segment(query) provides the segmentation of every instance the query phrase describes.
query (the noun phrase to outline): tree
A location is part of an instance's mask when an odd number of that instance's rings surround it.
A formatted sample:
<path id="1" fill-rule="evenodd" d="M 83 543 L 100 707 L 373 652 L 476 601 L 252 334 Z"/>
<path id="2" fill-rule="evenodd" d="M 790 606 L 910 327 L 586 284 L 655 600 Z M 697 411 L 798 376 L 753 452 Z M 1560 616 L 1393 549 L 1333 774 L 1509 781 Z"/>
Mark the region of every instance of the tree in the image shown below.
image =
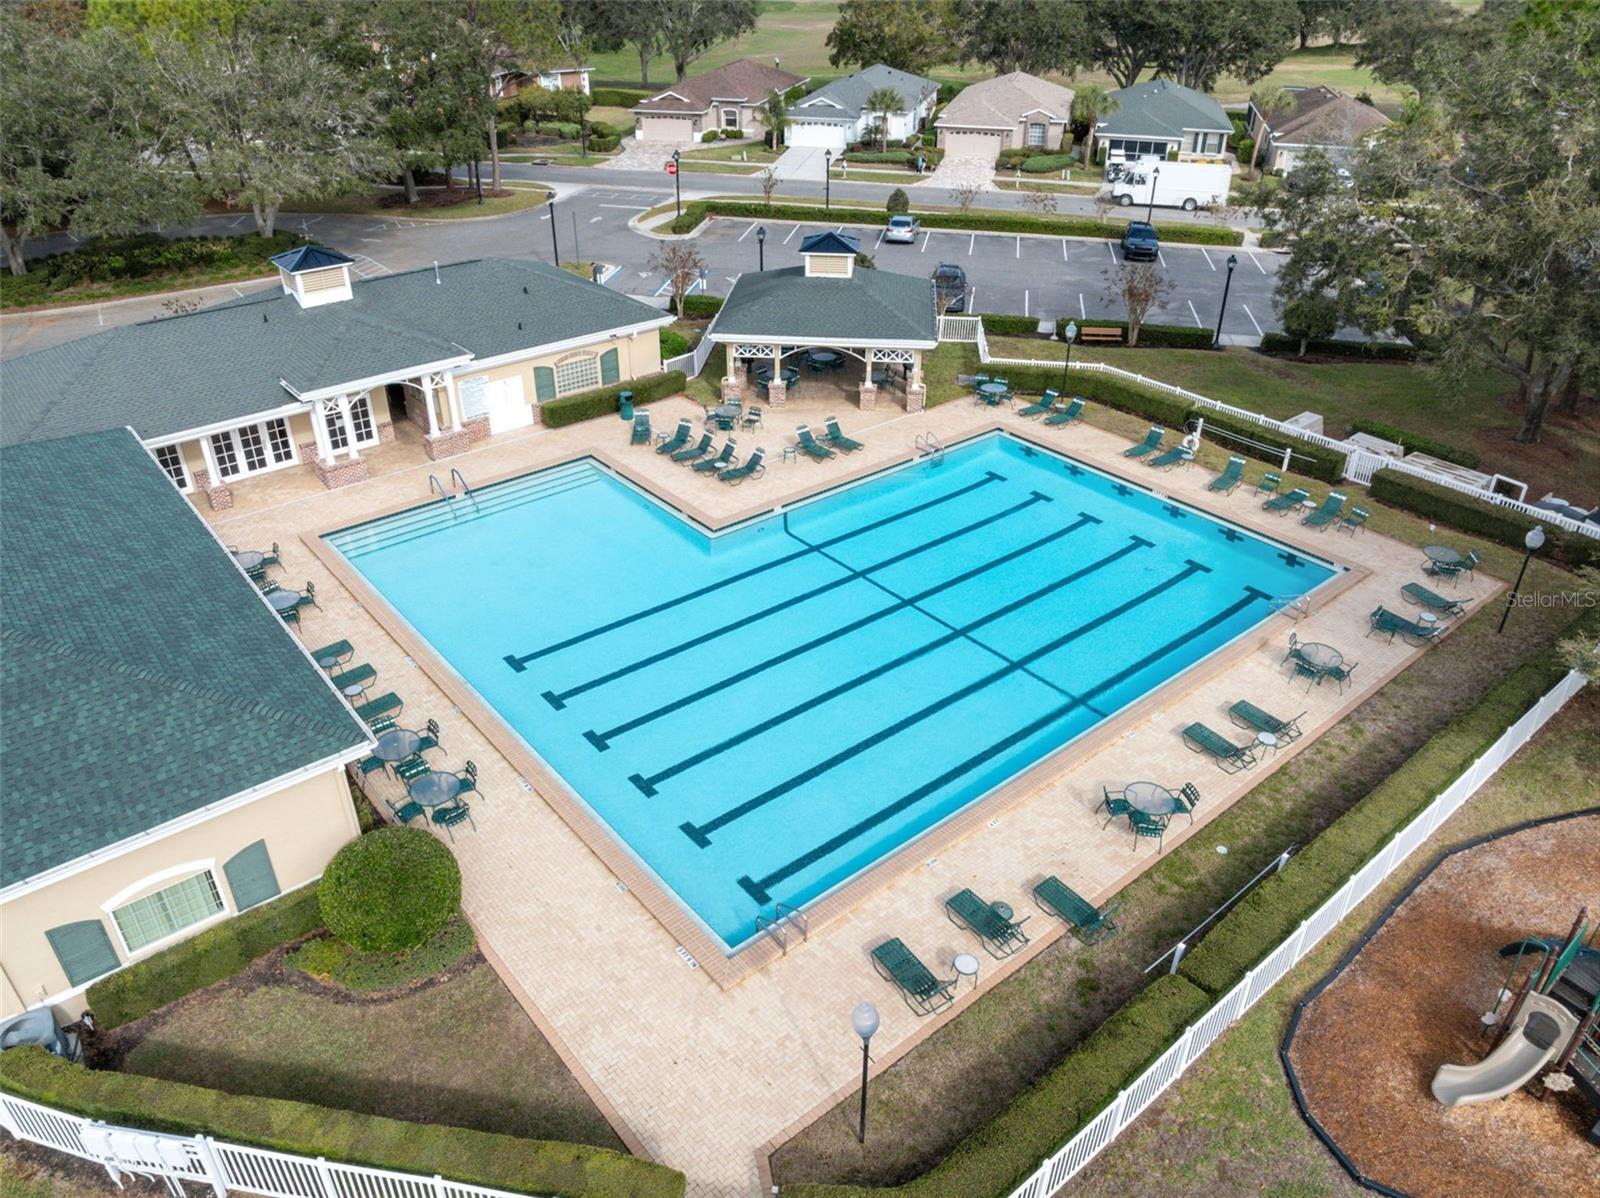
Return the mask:
<path id="1" fill-rule="evenodd" d="M 453 15 L 459 20 L 461 33 L 470 48 L 470 57 L 482 88 L 488 93 L 492 77 L 499 71 L 517 68 L 525 57 L 549 55 L 559 41 L 558 25 L 564 25 L 565 10 L 576 6 L 559 4 L 554 0 L 458 0 Z M 491 163 L 491 189 L 498 192 L 502 182 L 498 128 L 498 106 L 490 96 L 491 102 L 482 106 L 485 116 Z"/>
<path id="2" fill-rule="evenodd" d="M 1267 124 L 1271 119 L 1285 114 L 1292 110 L 1295 104 L 1294 95 L 1280 86 L 1263 84 L 1251 91 L 1250 102 L 1261 117 L 1261 123 L 1253 132 L 1253 139 L 1247 174 L 1254 172 L 1261 147 L 1267 136 Z"/>
<path id="3" fill-rule="evenodd" d="M 1071 111 L 1072 123 L 1086 125 L 1084 164 L 1086 168 L 1092 167 L 1097 124 L 1100 117 L 1112 115 L 1118 108 L 1120 102 L 1104 87 L 1094 84 L 1085 84 L 1075 89 Z"/>
<path id="4" fill-rule="evenodd" d="M 874 89 L 866 99 L 865 108 L 877 118 L 880 146 L 880 151 L 886 151 L 890 119 L 893 113 L 900 110 L 905 102 L 901 95 L 895 88 L 885 86 Z"/>
<path id="5" fill-rule="evenodd" d="M 972 183 L 961 183 L 949 189 L 949 193 L 960 212 L 965 213 L 969 212 L 975 203 L 982 190 L 979 185 Z"/>
<path id="6" fill-rule="evenodd" d="M 783 143 L 789 123 L 786 102 L 783 93 L 775 89 L 769 95 L 763 110 L 763 122 L 768 140 L 773 149 L 779 148 Z"/>
<path id="7" fill-rule="evenodd" d="M 1128 328 L 1128 347 L 1136 347 L 1140 330 L 1147 316 L 1172 291 L 1172 284 L 1163 277 L 1155 263 L 1122 261 L 1102 273 L 1108 285 L 1106 296 L 1108 302 L 1121 302 L 1125 309 Z"/>
<path id="8" fill-rule="evenodd" d="M 1069 70 L 1087 61 L 1088 46 L 1083 34 L 1083 4 L 1077 0 L 1068 5 L 1059 0 L 951 0 L 948 19 L 955 51 L 961 63 L 977 62 L 1003 74 L 1018 71 L 1039 74 Z"/>
<path id="9" fill-rule="evenodd" d="M 826 40 L 831 65 L 866 67 L 880 62 L 898 70 L 921 72 L 948 60 L 952 53 L 943 0 L 843 0 L 837 20 Z"/>
<path id="10" fill-rule="evenodd" d="M 673 311 L 682 316 L 684 307 L 684 301 L 690 290 L 708 269 L 693 241 L 685 239 L 662 241 L 649 259 L 650 269 L 660 271 L 666 276 L 673 298 Z"/>
<path id="11" fill-rule="evenodd" d="M 657 0 L 661 47 L 672 57 L 677 81 L 685 79 L 689 67 L 717 42 L 734 38 L 755 29 L 758 10 L 756 0 Z"/>
<path id="12" fill-rule="evenodd" d="M 1325 293 L 1308 293 L 1296 297 L 1283 305 L 1282 320 L 1285 331 L 1299 341 L 1297 356 L 1304 357 L 1311 341 L 1331 338 L 1340 326 L 1338 306 L 1332 297 Z"/>
<path id="13" fill-rule="evenodd" d="M 1574 669 L 1586 674 L 1592 683 L 1600 677 L 1600 637 L 1580 631 L 1575 635 L 1557 643 L 1557 657 L 1570 669 Z M 1577 569 L 1572 587 L 1573 595 L 1581 606 L 1592 608 L 1600 604 L 1600 567 L 1585 566 Z"/>
<path id="14" fill-rule="evenodd" d="M 1416 86 L 1419 81 L 1418 59 L 1457 23 L 1461 11 L 1446 0 L 1355 0 L 1349 19 L 1350 26 L 1360 39 L 1355 58 L 1355 66 L 1369 70 L 1379 81 L 1392 85 L 1403 84 Z"/>
<path id="15" fill-rule="evenodd" d="M 1296 0 L 1298 15 L 1298 27 L 1299 49 L 1305 49 L 1312 38 L 1324 35 L 1329 37 L 1333 46 L 1338 47 L 1347 31 L 1351 29 L 1357 0 Z"/>
<path id="16" fill-rule="evenodd" d="M 1022 191 L 1021 196 L 1024 208 L 1032 215 L 1042 217 L 1053 215 L 1058 211 L 1058 202 L 1055 194 L 1041 185 L 1033 185 Z"/>
<path id="17" fill-rule="evenodd" d="M 1124 0 L 1120 3 L 1090 3 L 1081 8 L 1088 60 L 1106 71 L 1121 89 L 1132 86 L 1155 61 L 1168 20 L 1165 0 Z"/>
<path id="18" fill-rule="evenodd" d="M 625 46 L 633 46 L 639 60 L 640 86 L 649 88 L 649 60 L 661 50 L 660 5 L 656 0 L 588 0 L 582 6 L 585 10 L 582 22 L 595 49 L 605 52 L 618 50 Z"/>
<path id="19" fill-rule="evenodd" d="M 901 214 L 908 213 L 910 209 L 910 203 L 909 196 L 903 188 L 896 187 L 886 201 L 886 211 L 890 214 Z"/>
<path id="20" fill-rule="evenodd" d="M 1293 48 L 1300 18 L 1295 0 L 1185 0 L 1180 4 L 1161 0 L 1124 0 L 1118 3 L 1090 3 L 1084 14 L 1087 58 L 1108 71 L 1122 88 L 1133 85 L 1145 69 L 1153 67 L 1158 74 L 1200 91 L 1210 91 L 1224 72 L 1251 83 L 1265 75 Z"/>
<path id="21" fill-rule="evenodd" d="M 772 207 L 772 201 L 778 185 L 779 180 L 775 172 L 771 167 L 761 173 L 758 178 L 765 206 L 769 209 Z"/>

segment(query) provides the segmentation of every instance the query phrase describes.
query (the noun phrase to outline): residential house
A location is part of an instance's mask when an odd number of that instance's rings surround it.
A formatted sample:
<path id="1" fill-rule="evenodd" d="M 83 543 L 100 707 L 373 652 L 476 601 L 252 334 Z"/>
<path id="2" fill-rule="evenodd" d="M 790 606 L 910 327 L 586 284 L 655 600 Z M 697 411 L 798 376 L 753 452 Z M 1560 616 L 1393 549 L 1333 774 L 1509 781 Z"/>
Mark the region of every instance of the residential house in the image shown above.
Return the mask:
<path id="1" fill-rule="evenodd" d="M 371 752 L 371 735 L 132 431 L 113 429 L 0 449 L 0 508 L 5 514 L 5 567 L 0 573 L 0 804 L 0 1017 L 46 1003 L 70 1020 L 82 1013 L 87 984 L 262 902 L 316 880 L 336 851 L 360 833 L 343 767 Z"/>
<path id="2" fill-rule="evenodd" d="M 1069 145 L 1073 90 L 1022 72 L 1016 72 L 968 85 L 947 104 L 935 121 L 939 144 L 947 158 L 974 158 L 993 162 L 1002 150 L 1016 148 L 1056 150 Z"/>
<path id="3" fill-rule="evenodd" d="M 412 421 L 430 457 L 444 458 L 466 450 L 474 440 L 535 423 L 538 405 L 558 397 L 661 372 L 658 330 L 672 318 L 633 299 L 539 262 L 483 259 L 360 280 L 350 258 L 324 246 L 304 246 L 275 258 L 281 286 L 195 312 L 113 329 L 5 361 L 0 445 L 39 440 L 110 427 L 130 426 L 180 490 L 203 492 L 214 510 L 232 506 L 234 488 L 257 475 L 294 468 L 313 472 L 330 488 L 367 478 L 367 455 L 396 438 L 395 421 Z"/>
<path id="4" fill-rule="evenodd" d="M 706 131 L 740 130 L 747 136 L 759 135 L 764 128 L 763 109 L 773 91 L 786 92 L 806 81 L 775 66 L 743 58 L 701 75 L 688 78 L 639 103 L 632 110 L 636 119 L 636 136 L 639 141 L 681 144 L 697 141 Z"/>
<path id="5" fill-rule="evenodd" d="M 1264 171 L 1288 175 L 1308 150 L 1317 149 L 1334 162 L 1342 162 L 1351 151 L 1378 130 L 1391 124 L 1389 118 L 1376 108 L 1361 102 L 1334 88 L 1320 86 L 1287 88 L 1295 100 L 1293 107 L 1285 113 L 1266 116 L 1251 103 L 1248 128 L 1261 145 L 1257 162 Z"/>
<path id="6" fill-rule="evenodd" d="M 549 90 L 577 90 L 587 95 L 591 94 L 591 66 L 542 68 L 532 71 L 514 68 L 494 72 L 491 78 L 491 96 L 496 99 L 512 97 L 529 88 Z"/>
<path id="7" fill-rule="evenodd" d="M 907 139 L 924 127 L 937 104 L 938 83 L 879 64 L 828 83 L 791 106 L 785 140 L 791 146 L 822 147 L 841 153 L 851 143 L 875 140 L 886 135 L 888 139 Z M 890 89 L 900 96 L 900 106 L 888 114 L 887 133 L 883 134 L 884 113 L 867 110 L 868 98 L 881 89 Z"/>
<path id="8" fill-rule="evenodd" d="M 1224 157 L 1233 127 L 1229 118 L 1215 98 L 1167 79 L 1154 79 L 1112 92 L 1118 107 L 1096 121 L 1097 157 L 1104 162 L 1151 156 L 1183 160 Z"/>

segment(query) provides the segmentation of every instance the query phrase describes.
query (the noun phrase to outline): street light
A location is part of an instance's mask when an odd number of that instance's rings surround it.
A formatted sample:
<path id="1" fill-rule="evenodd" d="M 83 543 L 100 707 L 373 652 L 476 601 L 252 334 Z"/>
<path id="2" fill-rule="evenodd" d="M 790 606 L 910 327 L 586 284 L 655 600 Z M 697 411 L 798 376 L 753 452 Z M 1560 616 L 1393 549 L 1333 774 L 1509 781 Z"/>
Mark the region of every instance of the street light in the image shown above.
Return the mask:
<path id="1" fill-rule="evenodd" d="M 758 245 L 758 271 L 764 271 L 764 243 L 766 239 L 767 233 L 765 226 L 759 226 L 756 230 L 756 237 Z"/>
<path id="2" fill-rule="evenodd" d="M 1151 181 L 1151 187 L 1149 203 L 1147 210 L 1147 223 L 1153 221 L 1153 206 L 1160 169 L 1161 168 L 1157 167 L 1152 170 Z"/>
<path id="3" fill-rule="evenodd" d="M 1524 540 L 1526 551 L 1516 582 L 1508 594 L 1506 606 L 1497 630 L 1497 634 L 1503 633 L 1510 611 L 1520 592 L 1523 580 L 1531 557 L 1544 545 L 1545 535 L 1542 526 L 1536 525 L 1526 533 Z"/>
<path id="4" fill-rule="evenodd" d="M 1068 371 L 1070 364 L 1071 350 L 1079 331 L 1076 322 L 1070 322 L 1063 331 L 1063 336 L 1066 343 L 1066 358 L 1064 363 L 1060 390 L 1063 397 L 1068 391 Z"/>
<path id="5" fill-rule="evenodd" d="M 553 265 L 560 266 L 554 206 L 555 200 L 552 194 L 547 201 L 552 240 Z"/>
<path id="6" fill-rule="evenodd" d="M 672 154 L 674 169 L 673 175 L 675 183 L 676 207 L 676 215 L 680 218 L 682 214 L 681 199 L 681 176 L 680 151 L 674 150 Z"/>
<path id="7" fill-rule="evenodd" d="M 1221 333 L 1232 276 L 1239 260 L 1236 254 L 1230 254 L 1227 260 L 1227 272 L 1218 320 L 1211 348 L 1217 348 L 1220 343 Z"/>
<path id="8" fill-rule="evenodd" d="M 858 1135 L 858 1142 L 864 1144 L 866 1126 L 868 1070 L 870 1061 L 869 1048 L 870 1039 L 878 1029 L 880 1022 L 879 1013 L 870 1001 L 862 1001 L 855 1006 L 852 1013 L 852 1022 L 855 1032 L 861 1038 L 863 1049 L 861 1095 Z"/>
<path id="9" fill-rule="evenodd" d="M 833 154 L 832 149 L 825 149 L 825 211 L 831 209 L 831 165 Z"/>

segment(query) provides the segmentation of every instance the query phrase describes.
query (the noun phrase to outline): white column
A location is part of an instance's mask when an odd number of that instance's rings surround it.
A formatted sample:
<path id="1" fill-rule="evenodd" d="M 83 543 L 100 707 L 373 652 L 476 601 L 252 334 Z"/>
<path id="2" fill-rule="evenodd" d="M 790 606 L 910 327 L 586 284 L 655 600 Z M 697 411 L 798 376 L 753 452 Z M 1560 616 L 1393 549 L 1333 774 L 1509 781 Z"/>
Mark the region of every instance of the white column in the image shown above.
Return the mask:
<path id="1" fill-rule="evenodd" d="M 316 401 L 311 405 L 310 416 L 318 458 L 323 465 L 330 465 L 335 461 L 326 421 L 326 412 L 322 401 Z"/>
<path id="2" fill-rule="evenodd" d="M 359 454 L 356 442 L 356 433 L 350 412 L 351 396 L 342 393 L 336 400 L 340 417 L 347 439 L 347 447 L 351 461 L 359 460 Z"/>
<path id="3" fill-rule="evenodd" d="M 922 364 L 922 350 L 913 350 L 913 358 L 909 386 L 921 386 L 923 381 Z"/>
<path id="4" fill-rule="evenodd" d="M 425 377 L 421 388 L 427 417 L 428 434 L 436 437 L 439 431 L 436 408 L 438 387 L 440 382 L 440 375 L 430 375 Z"/>
<path id="5" fill-rule="evenodd" d="M 864 353 L 864 377 L 863 381 L 864 385 L 873 385 L 873 379 L 874 351 L 872 347 L 866 347 Z"/>
<path id="6" fill-rule="evenodd" d="M 446 392 L 450 410 L 450 421 L 451 431 L 460 431 L 463 419 L 463 414 L 457 382 L 452 370 L 445 373 Z"/>
<path id="7" fill-rule="evenodd" d="M 223 481 L 220 476 L 214 454 L 210 434 L 205 434 L 198 439 L 209 480 L 209 484 L 213 486 L 221 484 Z"/>

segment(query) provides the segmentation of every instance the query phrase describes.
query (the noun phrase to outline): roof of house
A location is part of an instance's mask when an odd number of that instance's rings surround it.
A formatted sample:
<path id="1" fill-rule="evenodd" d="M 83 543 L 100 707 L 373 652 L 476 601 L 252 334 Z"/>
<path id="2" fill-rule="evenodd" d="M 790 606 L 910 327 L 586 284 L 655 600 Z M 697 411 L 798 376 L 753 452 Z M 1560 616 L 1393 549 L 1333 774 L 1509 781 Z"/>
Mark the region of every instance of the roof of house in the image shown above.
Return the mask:
<path id="1" fill-rule="evenodd" d="M 1361 102 L 1336 89 L 1321 85 L 1292 91 L 1296 105 L 1289 112 L 1269 118 L 1266 122 L 1276 144 L 1353 146 L 1367 132 L 1391 124 L 1388 117 L 1376 108 Z"/>
<path id="2" fill-rule="evenodd" d="M 1150 135 L 1180 138 L 1186 130 L 1232 132 L 1231 122 L 1219 103 L 1211 96 L 1169 80 L 1155 79 L 1112 91 L 1119 107 L 1097 121 L 1097 136 L 1123 136 Z"/>
<path id="3" fill-rule="evenodd" d="M 762 101 L 773 91 L 786 91 L 805 80 L 778 68 L 750 59 L 740 59 L 701 75 L 688 78 L 635 105 L 632 111 L 640 113 L 691 114 L 704 112 L 717 100 L 756 102 Z"/>
<path id="4" fill-rule="evenodd" d="M 1069 120 L 1074 90 L 1023 72 L 1014 72 L 971 84 L 958 93 L 945 107 L 935 123 L 939 127 L 1009 128 L 1016 125 L 1023 115 L 1041 110 L 1059 123 Z"/>
<path id="5" fill-rule="evenodd" d="M 0 574 L 0 820 L 6 830 L 0 886 L 9 886 L 311 765 L 360 750 L 370 742 L 366 731 L 138 441 L 123 428 L 0 450 L 0 507 L 6 514 L 5 569 Z"/>
<path id="6" fill-rule="evenodd" d="M 270 261 L 288 273 L 354 264 L 354 259 L 328 247 L 314 244 L 308 244 L 272 257 Z"/>
<path id="7" fill-rule="evenodd" d="M 846 235 L 832 230 L 828 230 L 804 237 L 799 250 L 802 255 L 812 253 L 855 254 L 859 252 L 859 238 Z"/>
<path id="8" fill-rule="evenodd" d="M 929 95 L 938 92 L 938 84 L 930 79 L 913 75 L 881 64 L 877 64 L 831 82 L 805 97 L 790 108 L 788 113 L 790 121 L 857 119 L 863 114 L 869 96 L 882 87 L 897 91 L 902 101 L 900 112 L 912 111 Z"/>
<path id="9" fill-rule="evenodd" d="M 489 358 L 668 318 L 643 303 L 546 264 L 490 258 L 356 281 L 351 299 L 305 308 L 277 287 L 192 313 L 117 328 L 0 362 L 0 445 L 129 425 L 146 441 L 243 419 L 295 403 L 280 381 L 303 393 L 452 359 Z"/>
<path id="10" fill-rule="evenodd" d="M 803 266 L 742 274 L 726 298 L 710 330 L 715 339 L 781 336 L 809 342 L 930 344 L 937 342 L 937 321 L 932 286 L 927 278 L 871 269 L 857 269 L 848 277 L 807 277 Z"/>

